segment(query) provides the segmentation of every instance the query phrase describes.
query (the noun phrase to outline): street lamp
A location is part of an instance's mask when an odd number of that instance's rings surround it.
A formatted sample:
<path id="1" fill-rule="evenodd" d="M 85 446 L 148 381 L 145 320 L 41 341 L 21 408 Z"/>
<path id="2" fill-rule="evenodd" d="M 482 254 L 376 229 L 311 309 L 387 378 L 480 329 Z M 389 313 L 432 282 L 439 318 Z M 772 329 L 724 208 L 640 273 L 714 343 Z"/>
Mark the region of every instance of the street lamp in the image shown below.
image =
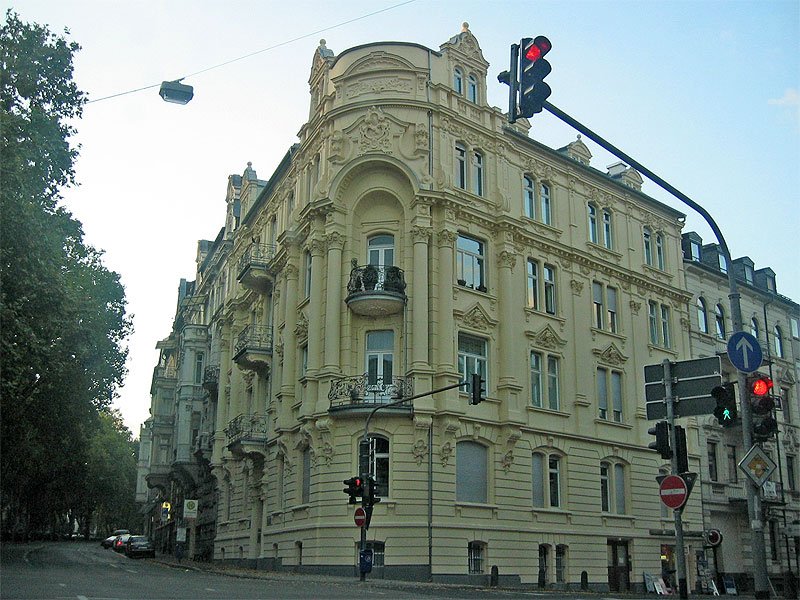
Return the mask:
<path id="1" fill-rule="evenodd" d="M 183 80 L 177 80 L 173 81 L 163 81 L 160 88 L 159 94 L 164 101 L 184 105 L 188 103 L 193 97 L 193 88 L 192 86 L 180 83 Z"/>

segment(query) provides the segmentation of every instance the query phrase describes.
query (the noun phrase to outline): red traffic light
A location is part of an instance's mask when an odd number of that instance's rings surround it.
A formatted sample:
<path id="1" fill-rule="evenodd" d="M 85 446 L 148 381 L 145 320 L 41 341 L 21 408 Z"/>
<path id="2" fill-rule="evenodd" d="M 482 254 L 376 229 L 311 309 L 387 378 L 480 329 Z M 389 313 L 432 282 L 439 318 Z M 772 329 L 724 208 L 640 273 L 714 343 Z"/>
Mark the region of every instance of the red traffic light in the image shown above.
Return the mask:
<path id="1" fill-rule="evenodd" d="M 755 396 L 764 396 L 770 393 L 773 387 L 773 383 L 770 377 L 762 376 L 755 379 L 751 382 L 751 393 Z"/>
<path id="2" fill-rule="evenodd" d="M 525 58 L 530 61 L 534 62 L 541 58 L 549 52 L 552 47 L 552 45 L 548 38 L 544 36 L 537 36 L 527 50 L 526 49 Z"/>

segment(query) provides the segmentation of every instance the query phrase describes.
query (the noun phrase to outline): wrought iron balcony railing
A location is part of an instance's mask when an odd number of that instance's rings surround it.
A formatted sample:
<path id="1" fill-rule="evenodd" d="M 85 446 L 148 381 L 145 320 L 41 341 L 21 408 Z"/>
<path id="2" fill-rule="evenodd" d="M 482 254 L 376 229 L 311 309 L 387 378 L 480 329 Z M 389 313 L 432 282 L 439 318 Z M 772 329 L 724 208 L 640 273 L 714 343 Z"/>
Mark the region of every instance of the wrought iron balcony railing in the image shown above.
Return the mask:
<path id="1" fill-rule="evenodd" d="M 413 380 L 409 377 L 393 377 L 389 378 L 375 377 L 367 374 L 357 376 L 340 378 L 332 381 L 328 396 L 331 403 L 331 409 L 370 407 L 379 404 L 389 403 L 413 395 Z"/>
<path id="2" fill-rule="evenodd" d="M 359 266 L 353 264 L 350 275 L 350 279 L 347 286 L 348 293 L 352 295 L 361 292 L 387 292 L 404 296 L 406 285 L 403 270 L 395 266 L 385 266 L 369 265 Z"/>
<path id="3" fill-rule="evenodd" d="M 167 367 L 159 366 L 155 368 L 154 374 L 156 378 L 171 379 L 177 379 L 177 371 L 175 367 Z"/>
<path id="4" fill-rule="evenodd" d="M 251 325 L 241 331 L 237 338 L 235 346 L 235 353 L 238 354 L 245 350 L 250 351 L 257 351 L 272 354 L 273 342 L 272 330 L 269 326 Z"/>
<path id="5" fill-rule="evenodd" d="M 228 427 L 224 430 L 227 436 L 229 444 L 240 441 L 245 442 L 262 442 L 267 440 L 268 430 L 268 416 L 257 414 L 250 415 L 240 414 L 229 422 Z"/>
<path id="6" fill-rule="evenodd" d="M 218 389 L 220 370 L 220 365 L 213 365 L 205 367 L 203 375 L 203 386 L 207 391 L 212 392 Z"/>
<path id="7" fill-rule="evenodd" d="M 275 256 L 275 246 L 263 244 L 251 244 L 244 252 L 240 258 L 238 264 L 238 271 L 240 275 L 249 268 L 254 267 L 259 267 L 266 268 L 268 264 Z"/>

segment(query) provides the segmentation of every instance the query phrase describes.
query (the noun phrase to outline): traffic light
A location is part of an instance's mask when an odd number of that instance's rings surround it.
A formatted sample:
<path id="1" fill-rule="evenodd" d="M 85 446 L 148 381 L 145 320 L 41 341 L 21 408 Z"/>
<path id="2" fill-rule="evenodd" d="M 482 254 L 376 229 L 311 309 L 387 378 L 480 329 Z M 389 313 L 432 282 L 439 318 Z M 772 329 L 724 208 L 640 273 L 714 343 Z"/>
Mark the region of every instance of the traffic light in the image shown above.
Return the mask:
<path id="1" fill-rule="evenodd" d="M 373 476 L 367 476 L 365 479 L 365 492 L 364 496 L 365 506 L 372 506 L 377 503 L 381 501 L 380 497 L 376 495 L 377 483 Z"/>
<path id="2" fill-rule="evenodd" d="M 342 481 L 347 487 L 342 491 L 349 495 L 349 504 L 356 504 L 363 496 L 364 492 L 363 479 L 360 477 L 351 477 L 350 479 Z"/>
<path id="3" fill-rule="evenodd" d="M 484 391 L 483 388 L 484 381 L 481 377 L 479 373 L 474 373 L 471 375 L 470 400 L 470 405 L 476 405 L 483 401 L 484 397 L 483 396 Z"/>
<path id="4" fill-rule="evenodd" d="M 663 459 L 668 459 L 672 457 L 672 451 L 670 446 L 669 431 L 669 423 L 666 421 L 658 421 L 653 428 L 652 426 L 648 431 L 649 434 L 655 436 L 655 441 L 648 443 L 649 448 L 657 451 Z"/>
<path id="5" fill-rule="evenodd" d="M 519 54 L 519 81 L 520 105 L 519 116 L 530 117 L 543 110 L 543 104 L 551 93 L 551 88 L 543 80 L 552 70 L 550 63 L 543 58 L 550 50 L 552 46 L 550 41 L 544 36 L 538 36 L 534 38 L 523 38 L 520 43 Z"/>
<path id="6" fill-rule="evenodd" d="M 771 393 L 773 388 L 772 378 L 757 373 L 748 378 L 747 385 L 749 394 L 753 425 L 753 435 L 757 441 L 763 441 L 773 436 L 777 431 L 777 422 L 772 413 L 775 406 L 774 398 Z"/>
<path id="7" fill-rule="evenodd" d="M 713 413 L 722 427 L 731 427 L 735 425 L 738 413 L 736 403 L 734 388 L 733 383 L 726 383 L 712 389 L 711 394 L 716 401 L 716 406 Z"/>

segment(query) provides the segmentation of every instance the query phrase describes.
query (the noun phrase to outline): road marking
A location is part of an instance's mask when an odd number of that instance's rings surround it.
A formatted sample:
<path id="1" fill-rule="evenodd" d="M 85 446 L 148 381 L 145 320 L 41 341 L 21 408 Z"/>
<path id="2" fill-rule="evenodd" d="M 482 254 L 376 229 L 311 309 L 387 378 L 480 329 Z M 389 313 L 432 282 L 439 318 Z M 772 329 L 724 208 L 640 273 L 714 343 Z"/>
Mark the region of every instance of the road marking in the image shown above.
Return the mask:
<path id="1" fill-rule="evenodd" d="M 79 595 L 77 596 L 77 600 L 87 600 L 89 599 L 85 596 Z"/>
<path id="2" fill-rule="evenodd" d="M 63 583 L 59 583 L 59 586 L 62 587 L 67 587 L 67 584 Z"/>

